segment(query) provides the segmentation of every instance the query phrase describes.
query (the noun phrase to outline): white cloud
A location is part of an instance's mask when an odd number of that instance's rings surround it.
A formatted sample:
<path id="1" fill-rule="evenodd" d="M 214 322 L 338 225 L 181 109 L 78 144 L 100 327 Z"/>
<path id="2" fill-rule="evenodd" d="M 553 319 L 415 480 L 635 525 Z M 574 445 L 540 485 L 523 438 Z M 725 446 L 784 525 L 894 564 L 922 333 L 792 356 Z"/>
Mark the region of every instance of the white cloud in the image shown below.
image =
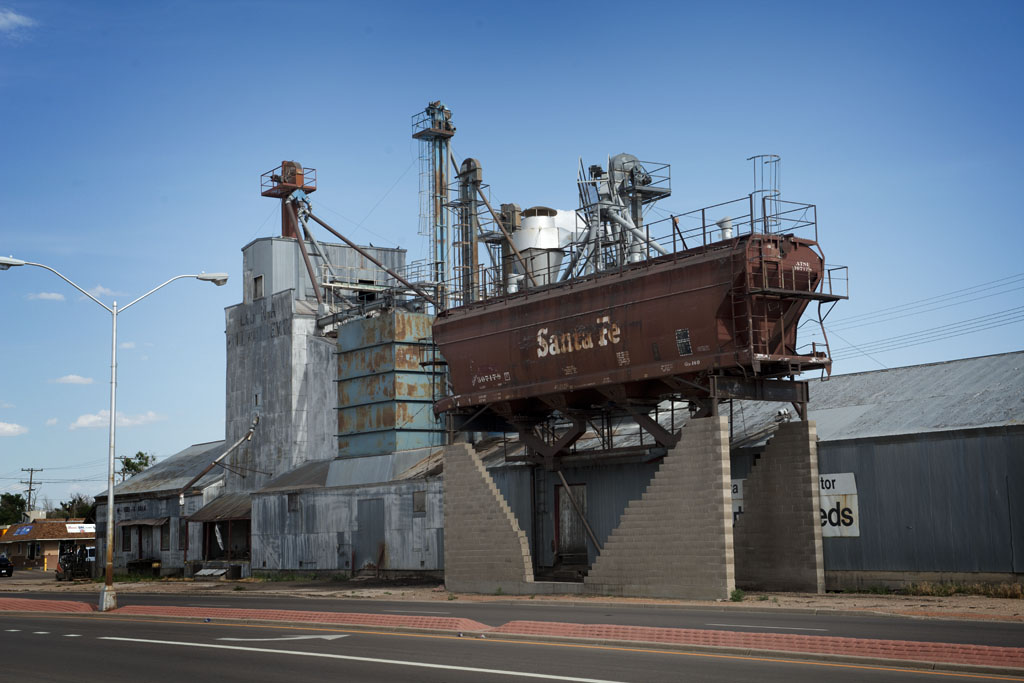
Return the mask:
<path id="1" fill-rule="evenodd" d="M 65 297 L 63 294 L 50 292 L 40 292 L 38 293 L 30 293 L 27 298 L 31 300 L 60 301 L 64 301 Z"/>
<path id="2" fill-rule="evenodd" d="M 62 384 L 67 384 L 88 385 L 93 383 L 93 378 L 84 377 L 74 374 L 69 374 L 52 381 Z"/>
<path id="3" fill-rule="evenodd" d="M 123 427 L 141 426 L 166 419 L 152 411 L 147 411 L 146 413 L 134 416 L 129 416 L 119 413 L 117 420 L 117 425 Z"/>
<path id="4" fill-rule="evenodd" d="M 109 423 L 109 411 L 104 410 L 96 414 L 87 414 L 79 416 L 70 426 L 71 430 L 87 428 L 93 428 L 107 426 Z"/>
<path id="5" fill-rule="evenodd" d="M 116 427 L 128 427 L 141 426 L 166 419 L 151 410 L 145 413 L 137 415 L 127 415 L 123 413 L 117 413 Z M 71 430 L 105 427 L 109 426 L 109 410 L 102 410 L 95 414 L 87 414 L 79 416 L 70 426 Z"/>
<path id="6" fill-rule="evenodd" d="M 93 296 L 98 298 L 102 296 L 107 296 L 114 295 L 115 292 L 101 285 L 98 285 L 86 291 Z"/>
<path id="7" fill-rule="evenodd" d="M 15 405 L 7 402 L 0 402 L 0 408 L 5 409 L 11 409 L 15 407 Z"/>
<path id="8" fill-rule="evenodd" d="M 29 17 L 17 13 L 8 9 L 0 8 L 0 33 L 13 35 L 24 29 L 34 26 L 37 22 Z"/>
<path id="9" fill-rule="evenodd" d="M 53 426 L 57 424 L 58 420 L 55 416 L 46 420 L 45 424 L 48 426 Z"/>
<path id="10" fill-rule="evenodd" d="M 136 343 L 133 341 L 127 341 L 119 344 L 119 348 L 124 349 L 132 349 L 136 348 Z"/>
<path id="11" fill-rule="evenodd" d="M 0 437 L 11 436 L 16 436 L 24 434 L 28 432 L 27 428 L 17 424 L 0 422 Z"/>

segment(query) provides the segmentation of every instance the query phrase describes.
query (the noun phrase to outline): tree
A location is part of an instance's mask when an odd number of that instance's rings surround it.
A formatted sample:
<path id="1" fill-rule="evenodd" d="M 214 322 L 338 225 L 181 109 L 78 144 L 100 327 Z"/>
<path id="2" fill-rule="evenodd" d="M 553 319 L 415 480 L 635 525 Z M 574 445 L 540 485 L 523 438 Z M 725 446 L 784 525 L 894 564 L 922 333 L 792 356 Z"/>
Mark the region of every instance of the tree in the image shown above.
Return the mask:
<path id="1" fill-rule="evenodd" d="M 71 518 L 84 518 L 87 522 L 95 517 L 95 503 L 88 497 L 81 493 L 76 493 L 70 500 L 60 503 L 60 509 L 57 511 L 59 516 L 66 519 Z"/>
<path id="2" fill-rule="evenodd" d="M 17 523 L 22 521 L 25 515 L 27 507 L 27 502 L 21 494 L 4 493 L 0 495 L 0 525 L 8 525 Z"/>
<path id="3" fill-rule="evenodd" d="M 118 458 L 122 464 L 120 472 L 122 480 L 123 481 L 141 472 L 156 462 L 156 456 L 140 451 L 131 457 L 122 457 Z"/>

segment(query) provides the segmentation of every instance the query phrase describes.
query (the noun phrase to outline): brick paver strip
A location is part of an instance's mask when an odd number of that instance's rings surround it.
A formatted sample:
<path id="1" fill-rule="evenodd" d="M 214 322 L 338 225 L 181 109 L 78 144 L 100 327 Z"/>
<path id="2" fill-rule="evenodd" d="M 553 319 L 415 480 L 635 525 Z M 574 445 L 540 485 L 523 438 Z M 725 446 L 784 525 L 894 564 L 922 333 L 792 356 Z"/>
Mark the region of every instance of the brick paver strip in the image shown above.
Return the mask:
<path id="1" fill-rule="evenodd" d="M 877 658 L 1024 668 L 1024 648 L 1002 647 L 941 643 L 766 633 L 752 633 L 727 631 L 528 621 L 513 621 L 488 632 L 495 633 L 672 644 L 803 653 L 829 654 Z"/>
<path id="2" fill-rule="evenodd" d="M 21 598 L 0 598 L 0 611 L 45 612 L 78 613 L 96 611 L 97 607 L 89 603 L 57 600 L 41 600 Z"/>
<path id="3" fill-rule="evenodd" d="M 249 620 L 365 626 L 384 628 L 408 628 L 453 631 L 480 631 L 488 629 L 486 625 L 470 619 L 460 618 L 332 612 L 317 612 L 284 610 L 217 608 L 134 605 L 115 609 L 112 614 L 209 618 L 214 619 Z"/>

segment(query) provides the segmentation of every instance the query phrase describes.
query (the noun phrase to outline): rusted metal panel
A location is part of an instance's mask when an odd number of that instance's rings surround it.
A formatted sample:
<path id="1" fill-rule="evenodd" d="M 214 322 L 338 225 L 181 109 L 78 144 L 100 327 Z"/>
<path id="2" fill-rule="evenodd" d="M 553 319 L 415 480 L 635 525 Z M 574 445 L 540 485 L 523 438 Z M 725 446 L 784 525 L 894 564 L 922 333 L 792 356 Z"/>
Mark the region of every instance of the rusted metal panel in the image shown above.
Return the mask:
<path id="1" fill-rule="evenodd" d="M 797 355 L 795 326 L 810 300 L 827 295 L 816 293 L 825 268 L 815 242 L 787 235 L 752 234 L 719 243 L 712 249 L 699 248 L 637 263 L 616 271 L 441 312 L 434 324 L 434 338 L 449 365 L 455 396 L 439 403 L 438 410 L 509 401 L 513 412 L 530 413 L 542 408 L 532 397 L 558 394 L 568 407 L 590 407 L 605 400 L 594 388 L 612 385 L 623 386 L 628 397 L 657 397 L 670 393 L 660 377 L 686 378 L 721 369 L 764 376 L 786 376 L 799 366 L 805 369 L 831 365 L 825 354 Z"/>
<path id="2" fill-rule="evenodd" d="M 379 402 L 397 399 L 432 401 L 441 391 L 441 380 L 419 373 L 389 373 L 352 378 L 338 382 L 338 404 L 343 407 L 360 403 Z"/>
<path id="3" fill-rule="evenodd" d="M 343 435 L 390 429 L 432 429 L 437 425 L 429 401 L 419 402 L 392 401 L 379 403 L 359 405 L 343 408 L 338 411 L 338 433 Z"/>
<path id="4" fill-rule="evenodd" d="M 383 315 L 343 326 L 338 333 L 338 344 L 342 351 L 398 342 L 413 343 L 429 343 L 432 335 L 432 317 L 422 314 L 399 311 L 394 311 Z"/>
<path id="5" fill-rule="evenodd" d="M 398 370 L 407 372 L 424 371 L 422 363 L 429 358 L 429 348 L 423 345 L 397 343 L 389 345 L 380 345 L 342 352 L 338 358 L 339 380 Z"/>
<path id="6" fill-rule="evenodd" d="M 345 456 L 373 455 L 398 449 L 428 446 L 437 441 L 430 435 L 442 426 L 431 410 L 432 403 L 442 392 L 442 375 L 422 363 L 434 354 L 430 345 L 431 318 L 425 315 L 400 311 L 392 311 L 376 317 L 356 321 L 340 328 L 338 342 L 338 453 Z"/>
<path id="7" fill-rule="evenodd" d="M 339 457 L 350 457 L 358 459 L 398 451 L 405 451 L 425 448 L 442 444 L 442 435 L 435 429 L 403 429 L 345 435 L 338 437 L 339 449 Z"/>

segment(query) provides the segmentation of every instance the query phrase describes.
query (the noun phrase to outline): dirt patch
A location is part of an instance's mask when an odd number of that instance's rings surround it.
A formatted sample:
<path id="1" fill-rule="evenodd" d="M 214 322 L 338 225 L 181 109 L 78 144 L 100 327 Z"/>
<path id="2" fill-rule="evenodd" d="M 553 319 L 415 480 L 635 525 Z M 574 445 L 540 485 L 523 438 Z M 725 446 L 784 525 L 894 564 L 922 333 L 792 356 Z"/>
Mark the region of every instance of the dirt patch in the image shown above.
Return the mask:
<path id="1" fill-rule="evenodd" d="M 240 581 L 171 580 L 163 580 L 115 583 L 118 593 L 187 594 L 244 593 L 316 598 L 355 599 L 405 600 L 415 602 L 433 602 L 444 601 L 517 603 L 522 602 L 669 606 L 701 608 L 787 610 L 834 612 L 856 612 L 953 619 L 974 619 L 1024 622 L 1024 600 L 961 595 L 947 596 L 921 596 L 831 593 L 823 595 L 790 593 L 747 593 L 741 602 L 732 602 L 727 600 L 705 601 L 659 600 L 597 596 L 561 595 L 521 596 L 450 593 L 441 584 L 410 581 L 314 581 L 310 580 L 274 581 L 247 579 Z M 27 576 L 23 571 L 20 582 L 7 580 L 1 586 L 7 592 L 99 593 L 100 583 L 78 581 L 69 583 L 41 580 L 42 576 Z"/>

